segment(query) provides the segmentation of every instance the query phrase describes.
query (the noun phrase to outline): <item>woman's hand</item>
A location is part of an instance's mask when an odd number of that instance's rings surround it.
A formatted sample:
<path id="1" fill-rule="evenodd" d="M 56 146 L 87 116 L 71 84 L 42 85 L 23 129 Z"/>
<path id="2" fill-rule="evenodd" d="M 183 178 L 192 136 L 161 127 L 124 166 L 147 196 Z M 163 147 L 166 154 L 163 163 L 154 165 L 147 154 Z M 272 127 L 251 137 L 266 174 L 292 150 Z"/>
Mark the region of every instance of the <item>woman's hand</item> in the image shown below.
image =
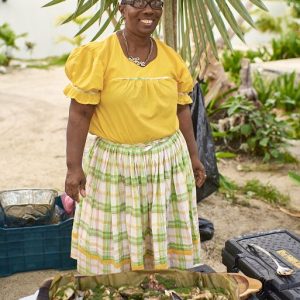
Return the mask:
<path id="1" fill-rule="evenodd" d="M 86 180 L 85 175 L 82 169 L 82 159 L 87 135 L 91 119 L 93 115 L 95 109 L 94 105 L 85 104 L 81 104 L 76 101 L 73 98 L 70 104 L 69 115 L 67 130 L 67 143 L 66 160 L 68 169 L 65 182 L 65 191 L 67 195 L 77 202 L 79 202 L 79 193 L 85 198 L 85 188 Z"/>
<path id="2" fill-rule="evenodd" d="M 179 120 L 179 126 L 182 133 L 186 141 L 190 156 L 192 164 L 195 179 L 197 187 L 201 187 L 205 181 L 206 177 L 205 169 L 198 157 L 197 143 L 196 143 L 194 134 L 193 127 L 189 105 L 178 105 L 177 111 L 177 115 Z"/>
<path id="3" fill-rule="evenodd" d="M 203 185 L 206 179 L 206 174 L 205 169 L 203 165 L 199 159 L 198 157 L 191 157 L 192 166 L 194 174 L 196 185 L 199 188 Z"/>
<path id="4" fill-rule="evenodd" d="M 85 197 L 86 195 L 85 189 L 86 179 L 85 175 L 81 167 L 80 169 L 72 170 L 73 171 L 69 170 L 67 172 L 65 183 L 65 191 L 67 195 L 77 202 L 79 202 L 79 192 L 82 197 Z"/>

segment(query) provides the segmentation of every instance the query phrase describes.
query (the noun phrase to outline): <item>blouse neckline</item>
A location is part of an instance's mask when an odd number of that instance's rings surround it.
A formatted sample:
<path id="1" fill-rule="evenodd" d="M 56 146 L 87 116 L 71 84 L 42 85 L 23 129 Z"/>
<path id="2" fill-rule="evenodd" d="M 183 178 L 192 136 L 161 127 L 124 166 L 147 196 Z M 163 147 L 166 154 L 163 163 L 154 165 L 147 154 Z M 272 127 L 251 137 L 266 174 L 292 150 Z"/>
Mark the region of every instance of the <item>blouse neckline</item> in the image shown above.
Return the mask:
<path id="1" fill-rule="evenodd" d="M 126 61 L 131 65 L 133 65 L 139 69 L 146 69 L 146 68 L 151 66 L 152 65 L 158 60 L 159 54 L 159 45 L 156 40 L 156 39 L 153 38 L 154 41 L 156 45 L 156 57 L 148 63 L 145 67 L 141 67 L 130 61 L 124 52 L 122 47 L 120 43 L 120 41 L 117 35 L 117 33 L 114 33 L 114 36 L 116 40 L 116 42 L 118 46 L 119 50 L 121 53 L 122 58 Z"/>

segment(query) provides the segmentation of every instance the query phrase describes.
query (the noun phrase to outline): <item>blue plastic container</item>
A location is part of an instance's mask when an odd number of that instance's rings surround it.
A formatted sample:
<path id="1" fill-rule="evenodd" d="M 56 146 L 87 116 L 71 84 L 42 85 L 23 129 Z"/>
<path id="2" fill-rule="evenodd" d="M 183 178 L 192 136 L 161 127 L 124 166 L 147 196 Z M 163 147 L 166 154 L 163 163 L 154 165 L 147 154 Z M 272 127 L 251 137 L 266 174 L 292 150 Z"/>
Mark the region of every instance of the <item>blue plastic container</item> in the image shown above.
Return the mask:
<path id="1" fill-rule="evenodd" d="M 73 218 L 71 218 L 57 224 L 31 227 L 7 228 L 0 228 L 0 276 L 7 276 L 19 272 L 47 269 L 57 269 L 61 270 L 72 269 L 76 268 L 76 260 L 70 258 L 71 232 L 72 232 Z"/>

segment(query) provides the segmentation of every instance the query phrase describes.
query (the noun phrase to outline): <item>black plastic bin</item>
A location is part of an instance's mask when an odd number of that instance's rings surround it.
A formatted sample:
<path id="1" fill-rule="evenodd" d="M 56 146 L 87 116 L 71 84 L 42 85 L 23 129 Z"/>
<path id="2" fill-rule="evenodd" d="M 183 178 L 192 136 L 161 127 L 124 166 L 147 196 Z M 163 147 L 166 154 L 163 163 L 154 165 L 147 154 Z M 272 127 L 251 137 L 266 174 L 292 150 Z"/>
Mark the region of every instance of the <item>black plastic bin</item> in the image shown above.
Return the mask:
<path id="1" fill-rule="evenodd" d="M 257 295 L 258 299 L 279 300 L 300 300 L 300 237 L 287 230 L 275 230 L 275 231 L 256 233 L 236 238 L 226 241 L 225 246 L 222 251 L 222 262 L 227 268 L 227 272 L 236 272 L 241 271 L 246 275 L 257 279 L 263 282 L 263 290 Z M 252 243 L 262 247 L 271 253 L 279 262 L 283 266 L 289 267 L 294 269 L 295 273 L 289 276 L 279 276 L 276 272 L 276 266 L 272 260 L 266 255 L 262 253 L 254 254 L 247 245 Z"/>

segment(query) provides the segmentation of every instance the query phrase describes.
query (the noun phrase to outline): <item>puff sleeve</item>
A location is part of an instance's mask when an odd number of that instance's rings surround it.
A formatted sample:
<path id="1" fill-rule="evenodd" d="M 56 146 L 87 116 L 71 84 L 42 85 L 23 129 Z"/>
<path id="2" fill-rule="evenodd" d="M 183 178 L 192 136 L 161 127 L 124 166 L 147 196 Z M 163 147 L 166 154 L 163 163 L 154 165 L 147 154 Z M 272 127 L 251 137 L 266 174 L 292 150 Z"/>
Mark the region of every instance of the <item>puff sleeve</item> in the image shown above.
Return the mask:
<path id="1" fill-rule="evenodd" d="M 89 104 L 96 105 L 100 103 L 101 97 L 101 91 L 103 88 L 103 65 L 99 57 L 97 57 L 95 49 L 90 50 L 88 44 L 75 49 L 71 53 L 65 65 L 65 70 L 66 74 L 70 81 L 70 83 L 65 87 L 64 92 L 66 96 L 76 100 L 78 103 L 85 104 Z"/>
<path id="2" fill-rule="evenodd" d="M 192 103 L 192 100 L 189 94 L 193 89 L 193 80 L 189 71 L 187 67 L 181 57 L 178 57 L 179 59 L 177 67 L 177 72 L 178 92 L 178 99 L 177 104 L 184 105 Z"/>

